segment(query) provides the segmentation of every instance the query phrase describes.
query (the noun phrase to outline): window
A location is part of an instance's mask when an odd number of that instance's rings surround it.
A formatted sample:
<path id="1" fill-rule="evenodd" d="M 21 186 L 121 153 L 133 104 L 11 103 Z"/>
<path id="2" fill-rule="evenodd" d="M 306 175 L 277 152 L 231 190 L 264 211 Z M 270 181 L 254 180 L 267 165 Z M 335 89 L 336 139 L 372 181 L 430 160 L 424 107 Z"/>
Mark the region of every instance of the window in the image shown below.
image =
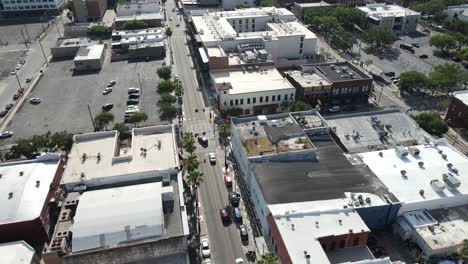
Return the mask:
<path id="1" fill-rule="evenodd" d="M 240 99 L 240 105 L 243 105 L 244 100 L 242 99 Z"/>
<path id="2" fill-rule="evenodd" d="M 300 43 L 300 49 L 303 49 L 303 43 Z"/>
<path id="3" fill-rule="evenodd" d="M 230 102 L 230 106 L 233 106 L 233 100 L 231 98 Z"/>
<path id="4" fill-rule="evenodd" d="M 224 106 L 228 105 L 227 104 L 225 100 L 224 102 Z"/>
<path id="5" fill-rule="evenodd" d="M 250 104 L 250 98 L 247 98 L 247 104 Z"/>
<path id="6" fill-rule="evenodd" d="M 353 246 L 358 246 L 360 241 L 360 238 L 358 237 L 356 238 L 355 238 L 353 242 Z"/>
<path id="7" fill-rule="evenodd" d="M 241 25 L 242 24 L 242 20 L 239 20 L 239 24 Z"/>
<path id="8" fill-rule="evenodd" d="M 286 93 L 284 96 L 284 100 L 288 100 L 288 97 L 287 99 L 288 95 Z"/>
<path id="9" fill-rule="evenodd" d="M 303 49 L 301 48 L 299 53 L 302 54 L 303 53 Z"/>
<path id="10" fill-rule="evenodd" d="M 272 98 L 272 101 L 275 101 L 275 96 L 273 94 Z"/>
<path id="11" fill-rule="evenodd" d="M 24 7 L 23 6 L 19 6 L 19 9 L 24 9 Z"/>
<path id="12" fill-rule="evenodd" d="M 226 91 L 223 91 L 223 94 L 226 94 Z"/>
<path id="13" fill-rule="evenodd" d="M 256 102 L 256 97 L 253 97 L 253 104 L 257 103 Z"/>
<path id="14" fill-rule="evenodd" d="M 265 102 L 269 102 L 269 96 L 266 96 L 265 98 Z"/>
<path id="15" fill-rule="evenodd" d="M 260 103 L 264 102 L 263 101 L 263 97 L 261 95 L 260 97 Z"/>
<path id="16" fill-rule="evenodd" d="M 25 6 L 25 9 L 30 9 L 30 6 Z"/>
<path id="17" fill-rule="evenodd" d="M 294 97 L 294 94 L 291 94 L 290 97 L 291 101 Z"/>
<path id="18" fill-rule="evenodd" d="M 346 240 L 341 240 L 340 243 L 340 248 L 345 248 Z"/>
<path id="19" fill-rule="evenodd" d="M 255 19 L 253 17 L 252 22 L 253 23 L 255 23 Z"/>
<path id="20" fill-rule="evenodd" d="M 237 99 L 235 99 L 235 105 L 238 105 L 239 104 L 239 100 Z"/>
<path id="21" fill-rule="evenodd" d="M 250 109 L 245 109 L 245 115 L 250 115 Z"/>
<path id="22" fill-rule="evenodd" d="M 249 23 L 249 19 L 245 19 L 247 25 Z"/>
<path id="23" fill-rule="evenodd" d="M 280 101 L 281 99 L 281 95 L 278 95 L 277 97 L 277 101 Z"/>
<path id="24" fill-rule="evenodd" d="M 304 37 L 301 37 L 301 40 L 299 41 L 303 42 L 304 41 Z M 301 44 L 302 44 L 302 43 L 301 42 Z"/>

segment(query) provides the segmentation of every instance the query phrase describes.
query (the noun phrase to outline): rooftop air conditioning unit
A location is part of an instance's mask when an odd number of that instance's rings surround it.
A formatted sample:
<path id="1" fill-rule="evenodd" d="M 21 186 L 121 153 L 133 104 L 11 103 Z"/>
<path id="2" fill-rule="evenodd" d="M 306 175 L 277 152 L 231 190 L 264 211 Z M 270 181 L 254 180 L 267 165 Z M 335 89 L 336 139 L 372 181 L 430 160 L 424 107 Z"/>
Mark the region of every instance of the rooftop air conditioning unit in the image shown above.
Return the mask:
<path id="1" fill-rule="evenodd" d="M 410 146 L 412 147 L 408 147 L 408 150 L 412 156 L 417 157 L 420 155 L 420 150 L 416 147 Z"/>
<path id="2" fill-rule="evenodd" d="M 60 238 L 54 239 L 50 245 L 50 247 L 51 251 L 55 251 L 59 253 L 60 254 L 65 254 L 67 250 L 68 245 L 67 240 L 68 239 L 61 237 L 63 238 Z"/>
<path id="3" fill-rule="evenodd" d="M 438 180 L 436 178 L 435 180 L 431 180 L 430 184 L 432 188 L 435 192 L 442 192 L 445 188 L 444 184 Z"/>
<path id="4" fill-rule="evenodd" d="M 409 156 L 408 155 L 408 150 L 405 150 L 407 149 L 401 146 L 396 146 L 395 149 L 396 155 L 401 158 Z"/>
<path id="5" fill-rule="evenodd" d="M 445 174 L 443 174 L 443 180 L 448 189 L 454 189 L 458 188 L 461 184 L 461 183 L 458 179 L 453 176 Z"/>
<path id="6" fill-rule="evenodd" d="M 73 212 L 69 209 L 65 209 L 61 211 L 60 214 L 58 221 L 60 222 L 69 221 L 71 220 L 71 212 Z"/>

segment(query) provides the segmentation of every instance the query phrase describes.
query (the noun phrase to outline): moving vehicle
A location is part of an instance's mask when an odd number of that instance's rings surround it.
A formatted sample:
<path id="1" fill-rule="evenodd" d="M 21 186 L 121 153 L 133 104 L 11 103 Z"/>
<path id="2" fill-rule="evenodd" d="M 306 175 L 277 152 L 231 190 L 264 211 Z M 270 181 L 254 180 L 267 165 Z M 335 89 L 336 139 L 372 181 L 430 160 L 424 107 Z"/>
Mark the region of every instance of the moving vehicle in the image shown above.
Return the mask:
<path id="1" fill-rule="evenodd" d="M 128 92 L 129 94 L 134 93 L 140 93 L 140 89 L 139 88 L 131 87 L 132 88 L 128 88 Z"/>
<path id="2" fill-rule="evenodd" d="M 14 94 L 13 99 L 14 100 L 16 100 L 20 98 L 22 94 L 23 93 L 18 93 L 18 92 Z"/>
<path id="3" fill-rule="evenodd" d="M 395 77 L 395 72 L 385 72 L 384 74 L 389 77 Z"/>
<path id="4" fill-rule="evenodd" d="M 242 241 L 248 241 L 248 237 L 247 226 L 243 224 L 243 225 L 240 226 L 239 229 L 241 240 Z"/>
<path id="5" fill-rule="evenodd" d="M 13 136 L 15 134 L 11 131 L 2 131 L 4 132 L 0 133 L 0 139 L 3 139 L 8 138 Z"/>
<path id="6" fill-rule="evenodd" d="M 332 107 L 328 109 L 328 112 L 332 113 L 336 113 L 341 111 L 341 108 L 338 106 L 332 106 Z"/>
<path id="7" fill-rule="evenodd" d="M 413 46 L 408 44 L 402 43 L 401 45 L 400 43 L 400 48 L 406 50 L 407 50 L 413 53 L 415 52 Z"/>
<path id="8" fill-rule="evenodd" d="M 210 163 L 214 165 L 216 162 L 216 158 L 215 153 L 212 152 L 208 154 Z"/>
<path id="9" fill-rule="evenodd" d="M 111 103 L 109 103 L 102 106 L 102 108 L 103 111 L 108 111 L 112 109 L 113 108 L 113 104 Z"/>
<path id="10" fill-rule="evenodd" d="M 210 250 L 209 243 L 208 239 L 203 239 L 201 240 L 202 256 L 203 258 L 207 258 L 210 257 Z"/>
<path id="11" fill-rule="evenodd" d="M 112 80 L 108 82 L 107 87 L 111 87 L 115 85 L 116 83 L 116 81 L 114 80 Z"/>
<path id="12" fill-rule="evenodd" d="M 28 83 L 32 81 L 33 79 L 33 77 L 31 76 L 26 79 L 26 83 Z"/>
<path id="13" fill-rule="evenodd" d="M 230 218 L 228 210 L 225 208 L 221 209 L 220 210 L 220 214 L 221 220 L 223 224 L 228 224 L 230 222 Z"/>
<path id="14" fill-rule="evenodd" d="M 41 103 L 41 99 L 37 97 L 34 97 L 30 99 L 30 103 L 33 104 L 37 104 Z"/>
<path id="15" fill-rule="evenodd" d="M 420 48 L 420 47 L 419 43 L 412 43 L 412 46 L 416 48 Z"/>
<path id="16" fill-rule="evenodd" d="M 103 95 L 106 95 L 110 93 L 111 91 L 112 93 L 112 88 L 108 87 L 103 90 Z"/>
<path id="17" fill-rule="evenodd" d="M 206 137 L 198 137 L 198 142 L 203 146 L 207 147 L 208 145 L 208 141 Z"/>
<path id="18" fill-rule="evenodd" d="M 7 116 L 5 115 L 9 112 L 7 110 L 4 110 L 0 111 L 0 117 L 2 117 Z"/>
<path id="19" fill-rule="evenodd" d="M 237 207 L 233 209 L 233 215 L 236 222 L 242 223 L 242 216 L 240 208 Z"/>
<path id="20" fill-rule="evenodd" d="M 419 58 L 423 59 L 427 59 L 428 57 L 429 56 L 425 54 L 421 54 L 420 56 L 419 54 Z"/>
<path id="21" fill-rule="evenodd" d="M 135 105 L 139 104 L 139 100 L 137 99 L 130 99 L 127 101 L 127 105 Z"/>
<path id="22" fill-rule="evenodd" d="M 22 66 L 22 64 L 18 64 L 15 68 L 16 70 L 20 70 Z"/>
<path id="23" fill-rule="evenodd" d="M 26 64 L 25 63 L 25 60 L 21 60 L 20 63 L 22 65 Z"/>

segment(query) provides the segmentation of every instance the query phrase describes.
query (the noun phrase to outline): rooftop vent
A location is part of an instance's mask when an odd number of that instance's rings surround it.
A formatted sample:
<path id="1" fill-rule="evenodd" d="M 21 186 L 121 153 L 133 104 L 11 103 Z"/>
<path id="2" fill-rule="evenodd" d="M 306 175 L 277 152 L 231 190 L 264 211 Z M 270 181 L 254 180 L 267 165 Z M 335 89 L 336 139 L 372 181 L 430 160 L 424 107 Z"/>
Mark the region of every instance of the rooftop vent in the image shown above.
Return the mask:
<path id="1" fill-rule="evenodd" d="M 447 155 L 445 154 L 443 154 L 441 155 L 444 160 L 448 159 L 447 158 Z"/>
<path id="2" fill-rule="evenodd" d="M 23 176 L 24 174 L 23 170 L 22 172 L 21 170 L 19 173 L 19 176 Z"/>
<path id="3" fill-rule="evenodd" d="M 420 189 L 419 194 L 424 197 L 424 190 L 422 189 Z"/>
<path id="4" fill-rule="evenodd" d="M 13 192 L 10 192 L 8 196 L 8 199 L 12 199 L 13 197 Z"/>
<path id="5" fill-rule="evenodd" d="M 40 186 L 40 181 L 38 181 L 40 180 L 36 181 L 36 187 L 39 188 Z"/>
<path id="6" fill-rule="evenodd" d="M 415 157 L 419 156 L 420 154 L 420 150 L 416 147 L 408 147 L 408 149 L 411 155 Z"/>
<path id="7" fill-rule="evenodd" d="M 340 218 L 339 221 L 338 221 L 341 226 L 342 224 L 342 220 Z"/>
<path id="8" fill-rule="evenodd" d="M 424 167 L 424 162 L 420 161 L 421 162 L 418 162 L 419 167 L 422 168 Z"/>
<path id="9" fill-rule="evenodd" d="M 381 152 L 378 153 L 380 157 L 383 157 L 383 152 L 379 151 Z"/>
<path id="10" fill-rule="evenodd" d="M 431 180 L 430 184 L 431 186 L 435 192 L 442 192 L 445 188 L 444 184 L 438 180 L 436 178 L 435 180 Z"/>
<path id="11" fill-rule="evenodd" d="M 402 176 L 402 177 L 407 178 L 407 171 L 405 170 L 401 170 L 400 172 Z"/>

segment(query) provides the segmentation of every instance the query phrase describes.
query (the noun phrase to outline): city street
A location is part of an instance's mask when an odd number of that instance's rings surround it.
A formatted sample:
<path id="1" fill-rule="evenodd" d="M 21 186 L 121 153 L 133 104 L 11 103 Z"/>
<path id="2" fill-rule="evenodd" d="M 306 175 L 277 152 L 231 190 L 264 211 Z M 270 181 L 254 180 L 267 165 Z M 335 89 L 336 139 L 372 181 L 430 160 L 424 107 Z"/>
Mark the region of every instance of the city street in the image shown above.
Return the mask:
<path id="1" fill-rule="evenodd" d="M 182 127 L 183 131 L 188 131 L 201 135 L 205 132 L 205 136 L 209 141 L 208 147 L 204 148 L 197 143 L 197 154 L 201 162 L 200 171 L 204 174 L 203 181 L 199 189 L 201 213 L 201 239 L 208 238 L 210 242 L 212 263 L 234 263 L 236 258 L 245 258 L 245 252 L 241 242 L 238 229 L 234 223 L 226 227 L 222 223 L 219 214 L 219 210 L 228 204 L 227 191 L 223 181 L 221 168 L 224 164 L 223 150 L 219 146 L 217 133 L 213 124 L 209 119 L 210 108 L 205 105 L 202 93 L 206 88 L 199 88 L 195 75 L 192 59 L 186 41 L 185 24 L 181 16 L 171 11 L 175 6 L 173 1 L 166 2 L 167 24 L 172 28 L 173 32 L 170 42 L 172 47 L 175 65 L 174 70 L 182 82 L 184 88 L 183 107 L 184 122 Z M 214 167 L 207 162 L 203 163 L 209 152 L 216 152 L 217 156 L 217 163 Z M 172 17 L 172 21 L 169 21 L 169 17 Z M 180 23 L 180 27 L 175 25 Z"/>

